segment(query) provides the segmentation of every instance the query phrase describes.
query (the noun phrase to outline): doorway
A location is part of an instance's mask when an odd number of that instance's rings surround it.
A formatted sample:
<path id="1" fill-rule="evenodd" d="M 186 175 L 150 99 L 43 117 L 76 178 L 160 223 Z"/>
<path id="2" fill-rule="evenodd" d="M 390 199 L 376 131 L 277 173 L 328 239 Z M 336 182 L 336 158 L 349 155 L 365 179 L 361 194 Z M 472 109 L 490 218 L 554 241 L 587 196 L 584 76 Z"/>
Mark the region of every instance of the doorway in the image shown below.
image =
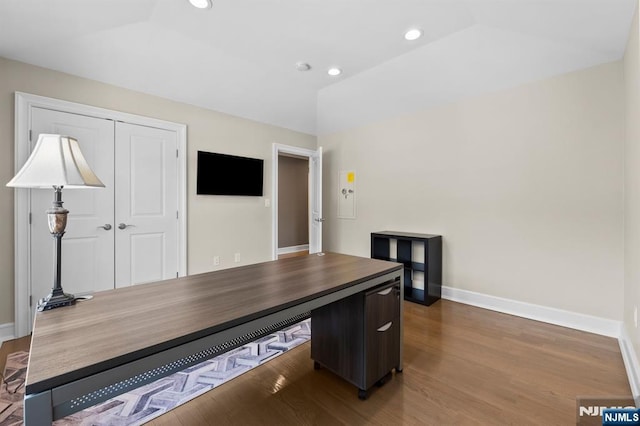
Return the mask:
<path id="1" fill-rule="evenodd" d="M 324 219 L 322 215 L 322 147 L 313 150 L 278 144 L 274 144 L 272 159 L 273 169 L 272 190 L 273 197 L 272 232 L 272 259 L 278 259 L 280 214 L 279 210 L 279 185 L 280 181 L 279 160 L 283 156 L 296 158 L 307 162 L 308 166 L 307 188 L 308 200 L 307 218 L 308 240 L 308 254 L 318 253 L 322 251 L 322 227 Z"/>
<path id="2" fill-rule="evenodd" d="M 290 257 L 308 254 L 309 246 L 309 187 L 308 183 L 309 177 L 309 162 L 308 158 L 285 154 L 280 154 L 278 158 L 278 169 L 279 173 L 278 186 L 278 258 Z"/>

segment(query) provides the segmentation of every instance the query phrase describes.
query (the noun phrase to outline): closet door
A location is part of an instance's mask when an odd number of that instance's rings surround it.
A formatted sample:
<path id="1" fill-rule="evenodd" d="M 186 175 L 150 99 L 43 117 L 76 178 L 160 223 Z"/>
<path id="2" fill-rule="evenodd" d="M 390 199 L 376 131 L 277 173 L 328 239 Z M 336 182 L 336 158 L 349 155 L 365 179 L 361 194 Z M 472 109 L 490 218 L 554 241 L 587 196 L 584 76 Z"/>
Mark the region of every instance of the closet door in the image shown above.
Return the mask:
<path id="1" fill-rule="evenodd" d="M 178 277 L 178 202 L 177 179 L 178 168 L 177 147 L 177 134 L 173 131 L 125 123 L 116 122 L 116 160 L 117 167 L 115 181 L 116 192 L 115 215 L 115 242 L 116 288 L 146 282 Z"/>
<path id="2" fill-rule="evenodd" d="M 114 147 L 114 121 L 32 107 L 31 136 L 31 151 L 41 133 L 63 134 L 76 138 L 90 166 L 104 184 L 106 188 L 88 189 L 62 189 L 63 206 L 70 211 L 65 234 L 62 240 L 62 264 L 61 283 L 65 291 L 76 295 L 114 288 Z M 53 285 L 54 251 L 54 241 L 48 229 L 45 211 L 52 206 L 53 189 L 31 189 L 30 194 L 30 210 L 31 214 L 30 237 L 30 281 L 32 302 L 31 307 L 33 317 L 38 299 L 42 298 L 49 294 Z M 103 225 L 111 225 L 111 230 L 104 229 Z"/>

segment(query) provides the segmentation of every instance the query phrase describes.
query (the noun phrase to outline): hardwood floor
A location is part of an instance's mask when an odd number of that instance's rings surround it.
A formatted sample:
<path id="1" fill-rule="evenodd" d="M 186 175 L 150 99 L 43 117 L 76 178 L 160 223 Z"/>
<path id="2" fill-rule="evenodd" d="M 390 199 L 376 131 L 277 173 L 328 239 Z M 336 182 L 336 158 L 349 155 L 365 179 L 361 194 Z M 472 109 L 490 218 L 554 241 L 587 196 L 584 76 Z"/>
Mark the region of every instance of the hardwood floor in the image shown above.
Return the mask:
<path id="1" fill-rule="evenodd" d="M 442 300 L 429 307 L 404 301 L 404 372 L 395 374 L 383 387 L 374 388 L 366 401 L 358 400 L 356 388 L 326 370 L 314 370 L 310 355 L 310 343 L 305 344 L 183 405 L 152 421 L 150 425 L 262 425 L 269 424 L 290 425 L 422 425 L 467 424 L 570 425 L 576 423 L 576 396 L 631 396 L 630 390 L 617 340 L 447 301 Z M 14 342 L 5 342 L 0 351 L 0 362 L 4 363 L 5 354 L 19 349 L 5 349 Z"/>
<path id="2" fill-rule="evenodd" d="M 441 299 L 430 308 L 405 301 L 404 372 L 394 375 L 388 383 L 373 390 L 366 401 L 358 400 L 356 388 L 325 370 L 314 371 L 310 355 L 310 345 L 306 344 L 152 421 L 151 425 L 207 425 L 214 421 L 218 424 L 367 425 L 519 424 L 570 425 L 576 423 L 576 396 L 631 396 L 630 390 L 617 340 L 490 311 Z"/>
<path id="3" fill-rule="evenodd" d="M 307 250 L 303 251 L 300 251 L 291 253 L 283 254 L 278 255 L 278 259 L 282 259 L 287 258 L 299 256 L 305 256 L 309 254 Z"/>

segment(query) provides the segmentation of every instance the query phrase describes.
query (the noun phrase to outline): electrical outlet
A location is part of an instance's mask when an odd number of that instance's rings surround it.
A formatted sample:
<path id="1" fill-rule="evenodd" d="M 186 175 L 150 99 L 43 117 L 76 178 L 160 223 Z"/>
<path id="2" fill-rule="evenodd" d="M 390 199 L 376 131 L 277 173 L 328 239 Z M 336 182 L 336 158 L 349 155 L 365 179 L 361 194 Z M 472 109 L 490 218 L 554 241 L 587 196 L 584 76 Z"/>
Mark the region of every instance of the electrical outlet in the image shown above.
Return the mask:
<path id="1" fill-rule="evenodd" d="M 235 255 L 234 259 L 236 263 L 240 262 L 240 253 L 235 253 Z"/>
<path id="2" fill-rule="evenodd" d="M 264 200 L 265 207 L 270 207 L 271 205 L 270 199 L 266 198 Z"/>
<path id="3" fill-rule="evenodd" d="M 638 326 L 638 310 L 637 306 L 638 305 L 634 306 L 634 324 L 637 329 Z"/>
<path id="4" fill-rule="evenodd" d="M 214 265 L 216 266 L 220 264 L 220 257 L 218 256 L 214 256 L 213 261 Z"/>

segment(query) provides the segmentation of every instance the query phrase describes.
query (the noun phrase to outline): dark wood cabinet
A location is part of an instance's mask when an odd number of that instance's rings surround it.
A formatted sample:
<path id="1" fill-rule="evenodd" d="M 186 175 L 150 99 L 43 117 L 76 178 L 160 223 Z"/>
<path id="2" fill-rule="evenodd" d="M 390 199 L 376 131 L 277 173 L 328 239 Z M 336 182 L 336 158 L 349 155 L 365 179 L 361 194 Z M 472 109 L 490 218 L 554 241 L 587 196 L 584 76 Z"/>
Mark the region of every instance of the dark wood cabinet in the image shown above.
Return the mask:
<path id="1" fill-rule="evenodd" d="M 362 292 L 312 311 L 311 318 L 312 339 L 311 344 L 311 354 L 315 368 L 323 367 L 337 374 L 358 387 L 361 400 L 367 398 L 369 389 L 375 384 L 381 384 L 386 376 L 394 369 L 401 372 L 399 347 L 401 336 L 400 311 L 400 281 L 386 283 L 369 291 Z"/>
<path id="2" fill-rule="evenodd" d="M 371 258 L 398 262 L 404 264 L 404 296 L 405 300 L 427 305 L 431 305 L 441 298 L 442 276 L 442 236 L 438 235 L 400 232 L 383 231 L 371 233 Z M 415 286 L 417 274 L 423 276 L 421 288 Z M 394 241 L 397 249 L 392 253 L 391 246 Z"/>

